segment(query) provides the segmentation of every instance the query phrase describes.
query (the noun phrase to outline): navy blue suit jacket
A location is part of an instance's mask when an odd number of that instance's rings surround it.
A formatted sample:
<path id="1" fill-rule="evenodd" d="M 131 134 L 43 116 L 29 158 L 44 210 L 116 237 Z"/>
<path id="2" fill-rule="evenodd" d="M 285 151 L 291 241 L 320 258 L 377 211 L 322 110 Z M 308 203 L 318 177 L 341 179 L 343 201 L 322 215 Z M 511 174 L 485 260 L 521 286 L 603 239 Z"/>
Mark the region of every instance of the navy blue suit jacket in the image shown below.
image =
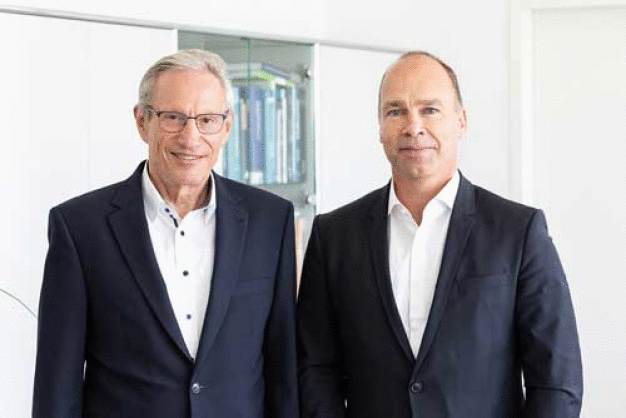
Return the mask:
<path id="1" fill-rule="evenodd" d="M 128 180 L 75 198 L 51 209 L 49 223 L 49 248 L 41 293 L 33 413 L 33 418 L 236 418 L 293 418 L 297 416 L 297 382 L 295 344 L 295 279 L 292 203 L 278 197 L 215 175 L 216 208 L 216 246 L 211 291 L 197 358 L 191 359 L 177 323 L 153 252 L 144 211 L 141 189 L 142 164 Z"/>
<path id="2" fill-rule="evenodd" d="M 301 417 L 310 418 L 574 418 L 579 416 L 582 393 L 581 359 L 573 310 L 567 283 L 556 251 L 548 234 L 542 212 L 501 198 L 472 184 L 462 177 L 452 213 L 432 307 L 417 358 L 413 356 L 396 307 L 390 282 L 388 256 L 387 208 L 389 185 L 335 211 L 316 218 L 305 259 L 298 304 L 298 334 Z M 522 388 L 522 372 L 525 384 L 525 395 Z"/>

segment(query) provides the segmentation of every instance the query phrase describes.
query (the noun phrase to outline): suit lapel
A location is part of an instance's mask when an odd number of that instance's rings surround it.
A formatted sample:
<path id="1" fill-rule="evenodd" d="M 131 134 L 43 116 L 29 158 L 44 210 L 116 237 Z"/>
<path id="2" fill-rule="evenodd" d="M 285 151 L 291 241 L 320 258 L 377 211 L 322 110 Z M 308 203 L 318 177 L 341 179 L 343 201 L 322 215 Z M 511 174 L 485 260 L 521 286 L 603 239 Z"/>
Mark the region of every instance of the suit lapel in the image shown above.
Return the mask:
<path id="1" fill-rule="evenodd" d="M 111 204 L 119 209 L 110 214 L 108 220 L 122 253 L 150 307 L 174 343 L 188 359 L 191 359 L 174 314 L 163 278 L 160 273 L 150 238 L 147 222 L 145 216 L 142 194 L 141 181 L 144 164 L 143 162 L 128 180 L 121 185 Z"/>
<path id="2" fill-rule="evenodd" d="M 474 196 L 474 186 L 461 175 L 459 187 L 450 220 L 439 273 L 430 312 L 416 361 L 414 370 L 417 371 L 421 366 L 433 342 L 443 316 L 450 289 L 457 271 L 462 254 L 475 221 L 474 216 L 475 207 Z"/>
<path id="3" fill-rule="evenodd" d="M 367 215 L 363 229 L 367 233 L 375 283 L 378 290 L 387 320 L 400 346 L 408 361 L 412 363 L 414 360 L 409 342 L 400 317 L 392 290 L 389 269 L 389 250 L 387 224 L 387 206 L 390 184 L 379 190 L 379 193 Z"/>
<path id="4" fill-rule="evenodd" d="M 209 301 L 198 352 L 196 364 L 201 364 L 205 358 L 214 342 L 219 329 L 224 319 L 230 300 L 239 278 L 239 272 L 246 236 L 248 217 L 248 212 L 240 203 L 240 197 L 230 191 L 224 179 L 214 173 L 215 185 L 217 194 L 215 260 Z"/>

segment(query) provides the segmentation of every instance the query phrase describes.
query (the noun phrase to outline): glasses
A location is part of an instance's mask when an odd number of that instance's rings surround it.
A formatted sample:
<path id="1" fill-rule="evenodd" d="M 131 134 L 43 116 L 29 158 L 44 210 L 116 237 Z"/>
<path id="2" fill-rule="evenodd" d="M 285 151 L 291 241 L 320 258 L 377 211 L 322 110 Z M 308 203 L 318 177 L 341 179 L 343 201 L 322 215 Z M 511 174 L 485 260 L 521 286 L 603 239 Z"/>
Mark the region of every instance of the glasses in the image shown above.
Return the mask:
<path id="1" fill-rule="evenodd" d="M 183 113 L 172 111 L 158 111 L 150 106 L 145 106 L 145 109 L 157 116 L 159 123 L 159 127 L 164 131 L 170 133 L 179 133 L 184 129 L 189 119 L 194 119 L 198 131 L 203 134 L 213 134 L 217 133 L 221 130 L 228 115 L 228 110 L 223 113 L 213 113 L 199 114 L 194 117 L 189 116 Z"/>

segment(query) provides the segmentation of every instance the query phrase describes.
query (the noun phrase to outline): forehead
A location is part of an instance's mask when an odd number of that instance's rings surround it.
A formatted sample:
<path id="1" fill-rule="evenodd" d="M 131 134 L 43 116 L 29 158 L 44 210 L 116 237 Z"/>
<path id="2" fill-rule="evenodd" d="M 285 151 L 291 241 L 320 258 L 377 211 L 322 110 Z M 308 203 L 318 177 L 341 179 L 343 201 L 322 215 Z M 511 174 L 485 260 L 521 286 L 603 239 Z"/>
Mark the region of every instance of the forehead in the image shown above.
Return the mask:
<path id="1" fill-rule="evenodd" d="M 208 106 L 217 105 L 222 106 L 225 102 L 225 91 L 219 79 L 213 74 L 207 71 L 193 70 L 176 70 L 160 73 L 156 79 L 152 89 L 152 101 L 154 105 L 163 104 L 184 106 L 190 106 L 199 105 Z"/>
<path id="2" fill-rule="evenodd" d="M 387 72 L 381 88 L 381 101 L 383 104 L 388 101 L 405 100 L 426 100 L 437 99 L 445 103 L 455 100 L 455 93 L 453 84 L 444 68 L 436 61 L 428 57 L 419 56 L 405 58 L 395 63 Z"/>

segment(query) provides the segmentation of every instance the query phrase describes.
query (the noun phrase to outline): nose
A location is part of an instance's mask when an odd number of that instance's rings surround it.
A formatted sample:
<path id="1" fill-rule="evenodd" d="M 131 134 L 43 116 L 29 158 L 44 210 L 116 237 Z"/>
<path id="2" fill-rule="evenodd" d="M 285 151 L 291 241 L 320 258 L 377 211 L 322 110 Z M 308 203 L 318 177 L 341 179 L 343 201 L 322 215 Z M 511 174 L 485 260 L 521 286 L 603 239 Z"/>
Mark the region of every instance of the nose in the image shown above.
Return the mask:
<path id="1" fill-rule="evenodd" d="M 201 133 L 199 132 L 196 124 L 194 119 L 188 119 L 183 129 L 179 134 L 179 141 L 188 143 L 192 143 L 197 141 L 201 138 Z"/>
<path id="2" fill-rule="evenodd" d="M 406 124 L 403 129 L 404 134 L 412 137 L 416 137 L 425 133 L 424 126 L 424 122 L 421 116 L 417 110 L 410 110 L 407 115 Z"/>

